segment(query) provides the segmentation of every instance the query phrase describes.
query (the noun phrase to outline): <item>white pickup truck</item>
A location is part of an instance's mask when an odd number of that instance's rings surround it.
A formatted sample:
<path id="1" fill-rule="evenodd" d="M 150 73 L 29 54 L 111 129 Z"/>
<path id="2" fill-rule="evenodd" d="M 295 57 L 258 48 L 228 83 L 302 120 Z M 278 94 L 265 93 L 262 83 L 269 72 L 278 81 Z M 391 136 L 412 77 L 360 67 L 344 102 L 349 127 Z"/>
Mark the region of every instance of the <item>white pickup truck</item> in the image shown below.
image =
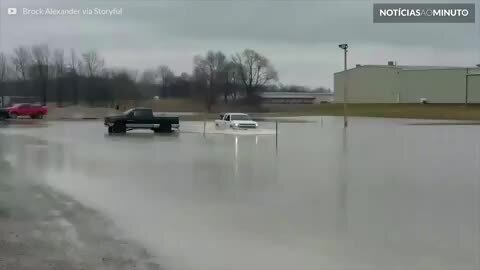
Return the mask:
<path id="1" fill-rule="evenodd" d="M 216 129 L 226 129 L 230 128 L 235 129 L 254 129 L 258 128 L 258 123 L 252 120 L 250 116 L 248 114 L 240 113 L 226 113 L 220 115 L 220 119 L 216 120 L 215 121 L 215 125 Z"/>

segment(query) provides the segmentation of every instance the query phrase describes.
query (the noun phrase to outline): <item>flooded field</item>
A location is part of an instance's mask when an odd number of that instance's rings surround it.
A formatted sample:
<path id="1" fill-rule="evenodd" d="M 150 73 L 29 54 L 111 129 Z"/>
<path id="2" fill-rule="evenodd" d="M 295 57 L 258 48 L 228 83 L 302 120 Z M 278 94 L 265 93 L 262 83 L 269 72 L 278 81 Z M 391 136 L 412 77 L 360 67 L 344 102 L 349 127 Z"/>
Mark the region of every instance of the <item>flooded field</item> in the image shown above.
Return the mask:
<path id="1" fill-rule="evenodd" d="M 108 136 L 101 122 L 27 122 L 0 128 L 1 158 L 11 163 L 15 170 L 36 182 L 48 185 L 108 217 L 127 235 L 147 248 L 165 269 L 263 270 L 270 269 L 415 269 L 475 270 L 480 268 L 480 125 L 408 125 L 414 120 L 353 119 L 350 128 L 343 130 L 343 118 L 327 117 L 310 117 L 308 123 L 283 123 L 279 125 L 278 142 L 273 134 L 202 134 L 203 122 L 182 122 L 182 132 L 157 136 L 149 132 L 136 132 L 121 136 Z M 263 123 L 264 130 L 274 130 L 274 123 Z"/>

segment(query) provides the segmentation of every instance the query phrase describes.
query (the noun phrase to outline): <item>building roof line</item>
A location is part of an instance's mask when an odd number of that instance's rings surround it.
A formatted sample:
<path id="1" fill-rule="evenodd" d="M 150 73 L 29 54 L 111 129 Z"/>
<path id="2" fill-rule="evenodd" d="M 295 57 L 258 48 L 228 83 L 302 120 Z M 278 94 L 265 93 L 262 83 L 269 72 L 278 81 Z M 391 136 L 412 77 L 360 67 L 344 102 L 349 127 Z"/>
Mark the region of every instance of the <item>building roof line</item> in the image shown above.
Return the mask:
<path id="1" fill-rule="evenodd" d="M 388 65 L 361 65 L 348 69 L 347 70 L 347 71 L 354 70 L 361 68 L 367 67 L 380 68 L 391 68 L 409 71 L 412 70 L 464 70 L 468 69 L 475 70 L 480 70 L 480 67 L 470 66 L 470 67 L 448 66 L 425 66 L 403 65 L 398 65 L 394 66 Z M 345 72 L 345 70 L 344 70 L 337 72 L 333 74 L 337 74 Z"/>

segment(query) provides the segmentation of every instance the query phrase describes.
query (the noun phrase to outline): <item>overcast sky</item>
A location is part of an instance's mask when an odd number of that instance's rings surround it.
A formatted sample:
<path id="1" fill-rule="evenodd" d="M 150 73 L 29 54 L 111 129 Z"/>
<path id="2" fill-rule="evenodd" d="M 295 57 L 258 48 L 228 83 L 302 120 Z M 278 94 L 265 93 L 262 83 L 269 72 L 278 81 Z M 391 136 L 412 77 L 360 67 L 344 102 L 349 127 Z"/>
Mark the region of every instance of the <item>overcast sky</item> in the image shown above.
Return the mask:
<path id="1" fill-rule="evenodd" d="M 103 0 L 99 1 L 79 0 L 75 1 L 61 0 L 0 0 L 1 7 L 0 28 L 0 50 L 9 53 L 18 45 L 48 44 L 50 48 L 76 49 L 80 51 L 95 49 L 103 56 L 110 67 L 124 67 L 141 70 L 163 64 L 170 66 L 176 73 L 191 72 L 193 55 L 205 54 L 207 50 L 221 50 L 227 55 L 250 47 L 268 57 L 279 72 L 280 81 L 285 84 L 333 87 L 333 73 L 343 69 L 343 53 L 336 45 L 346 42 L 350 44 L 349 67 L 359 64 L 384 64 L 391 59 L 405 65 L 446 65 L 473 66 L 480 63 L 480 29 L 479 25 L 480 3 L 477 3 L 477 24 L 372 24 L 372 4 L 389 1 L 351 0 L 308 0 L 304 1 L 290 0 L 161 0 L 153 1 L 137 0 L 123 1 Z M 7 15 L 8 7 L 25 8 L 123 8 L 123 16 L 57 16 Z M 439 3 L 453 3 L 478 2 L 465 0 L 451 1 L 432 1 Z M 419 2 L 395 0 L 396 3 Z"/>

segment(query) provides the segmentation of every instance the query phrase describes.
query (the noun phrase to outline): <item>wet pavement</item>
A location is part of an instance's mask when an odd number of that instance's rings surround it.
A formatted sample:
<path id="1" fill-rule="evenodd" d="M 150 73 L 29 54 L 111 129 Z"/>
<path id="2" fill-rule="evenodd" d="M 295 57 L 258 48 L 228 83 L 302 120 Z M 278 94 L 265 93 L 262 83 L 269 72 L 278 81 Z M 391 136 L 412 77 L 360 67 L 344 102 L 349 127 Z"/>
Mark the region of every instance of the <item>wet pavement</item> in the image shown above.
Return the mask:
<path id="1" fill-rule="evenodd" d="M 260 135 L 202 134 L 202 122 L 182 122 L 182 129 L 189 132 L 159 135 L 148 132 L 136 132 L 123 136 L 108 136 L 101 122 L 25 122 L 0 129 L 0 142 L 8 148 L 3 154 L 16 170 L 73 198 L 111 218 L 119 228 L 154 254 L 165 269 L 433 269 L 480 269 L 480 126 L 456 125 L 409 125 L 414 120 L 354 119 L 346 132 L 342 126 L 342 118 L 328 117 L 308 117 L 309 123 L 280 123 L 277 143 L 274 135 Z M 273 129 L 274 123 L 263 123 L 263 129 Z M 34 144 L 18 134 L 38 139 Z"/>
<path id="2" fill-rule="evenodd" d="M 52 270 L 56 269 L 69 270 L 104 270 L 108 269 L 123 270 L 160 270 L 160 266 L 155 262 L 155 258 L 141 245 L 130 239 L 121 231 L 105 216 L 92 209 L 86 208 L 80 203 L 67 196 L 57 192 L 48 186 L 31 171 L 24 171 L 22 153 L 25 153 L 25 148 L 46 146 L 46 142 L 34 138 L 17 136 L 14 140 L 0 133 L 0 269 L 31 270 Z"/>

